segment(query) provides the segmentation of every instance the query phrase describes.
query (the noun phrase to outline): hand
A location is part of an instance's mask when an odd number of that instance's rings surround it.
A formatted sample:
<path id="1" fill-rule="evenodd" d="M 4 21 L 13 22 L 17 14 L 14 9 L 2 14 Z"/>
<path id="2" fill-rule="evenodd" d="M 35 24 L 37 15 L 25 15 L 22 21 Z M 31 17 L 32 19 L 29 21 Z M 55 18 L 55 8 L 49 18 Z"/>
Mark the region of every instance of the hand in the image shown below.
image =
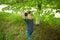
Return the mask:
<path id="1" fill-rule="evenodd" d="M 21 12 L 20 15 L 22 18 L 25 18 L 24 12 Z"/>
<path id="2" fill-rule="evenodd" d="M 20 16 L 24 16 L 24 12 L 22 12 L 21 11 Z"/>

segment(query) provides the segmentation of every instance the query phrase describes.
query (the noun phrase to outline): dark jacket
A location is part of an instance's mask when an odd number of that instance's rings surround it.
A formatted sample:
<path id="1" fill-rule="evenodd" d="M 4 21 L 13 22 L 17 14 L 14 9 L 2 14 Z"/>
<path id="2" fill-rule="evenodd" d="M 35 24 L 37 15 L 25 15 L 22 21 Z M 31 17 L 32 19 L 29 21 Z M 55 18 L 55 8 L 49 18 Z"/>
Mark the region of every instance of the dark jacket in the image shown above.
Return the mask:
<path id="1" fill-rule="evenodd" d="M 31 32 L 33 32 L 34 29 L 33 28 L 34 26 L 33 19 L 24 19 L 24 20 L 26 23 L 27 24 L 26 31 Z"/>

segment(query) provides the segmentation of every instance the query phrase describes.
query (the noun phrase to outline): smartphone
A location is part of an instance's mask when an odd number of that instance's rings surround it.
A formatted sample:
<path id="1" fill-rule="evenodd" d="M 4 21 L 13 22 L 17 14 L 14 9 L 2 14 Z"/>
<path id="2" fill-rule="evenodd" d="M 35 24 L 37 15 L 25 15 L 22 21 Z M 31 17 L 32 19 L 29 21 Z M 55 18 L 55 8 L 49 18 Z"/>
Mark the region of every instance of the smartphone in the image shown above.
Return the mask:
<path id="1" fill-rule="evenodd" d="M 28 13 L 25 13 L 25 16 L 28 16 Z"/>

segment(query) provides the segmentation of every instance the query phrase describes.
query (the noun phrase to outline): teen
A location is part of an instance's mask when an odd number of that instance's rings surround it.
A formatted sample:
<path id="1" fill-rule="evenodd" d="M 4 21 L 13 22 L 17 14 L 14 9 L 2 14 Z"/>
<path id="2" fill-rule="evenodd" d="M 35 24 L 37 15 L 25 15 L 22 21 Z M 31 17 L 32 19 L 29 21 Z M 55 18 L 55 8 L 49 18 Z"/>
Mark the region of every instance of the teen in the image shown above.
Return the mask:
<path id="1" fill-rule="evenodd" d="M 33 29 L 34 25 L 32 16 L 32 12 L 30 11 L 26 12 L 28 13 L 23 13 L 23 12 L 20 14 L 23 19 L 26 23 L 27 27 L 26 25 L 26 30 L 27 40 L 31 40 L 31 36 L 33 32 L 34 28 Z"/>

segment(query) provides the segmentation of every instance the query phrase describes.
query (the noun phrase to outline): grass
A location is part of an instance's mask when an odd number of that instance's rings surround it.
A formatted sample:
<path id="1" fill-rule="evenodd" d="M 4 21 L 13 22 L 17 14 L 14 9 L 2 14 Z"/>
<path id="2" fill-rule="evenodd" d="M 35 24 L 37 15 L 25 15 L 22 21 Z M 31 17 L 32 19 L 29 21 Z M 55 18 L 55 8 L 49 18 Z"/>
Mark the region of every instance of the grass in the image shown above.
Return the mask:
<path id="1" fill-rule="evenodd" d="M 25 28 L 26 25 L 24 21 L 22 19 L 18 14 L 12 14 L 1 12 L 0 13 L 0 40 L 26 40 L 26 32 L 25 34 L 26 26 Z M 32 40 L 60 40 L 60 19 L 56 19 L 56 17 L 50 25 L 48 22 L 44 22 L 42 21 L 41 20 L 40 25 L 36 26 L 35 24 L 34 29 L 34 31 L 32 35 Z"/>

